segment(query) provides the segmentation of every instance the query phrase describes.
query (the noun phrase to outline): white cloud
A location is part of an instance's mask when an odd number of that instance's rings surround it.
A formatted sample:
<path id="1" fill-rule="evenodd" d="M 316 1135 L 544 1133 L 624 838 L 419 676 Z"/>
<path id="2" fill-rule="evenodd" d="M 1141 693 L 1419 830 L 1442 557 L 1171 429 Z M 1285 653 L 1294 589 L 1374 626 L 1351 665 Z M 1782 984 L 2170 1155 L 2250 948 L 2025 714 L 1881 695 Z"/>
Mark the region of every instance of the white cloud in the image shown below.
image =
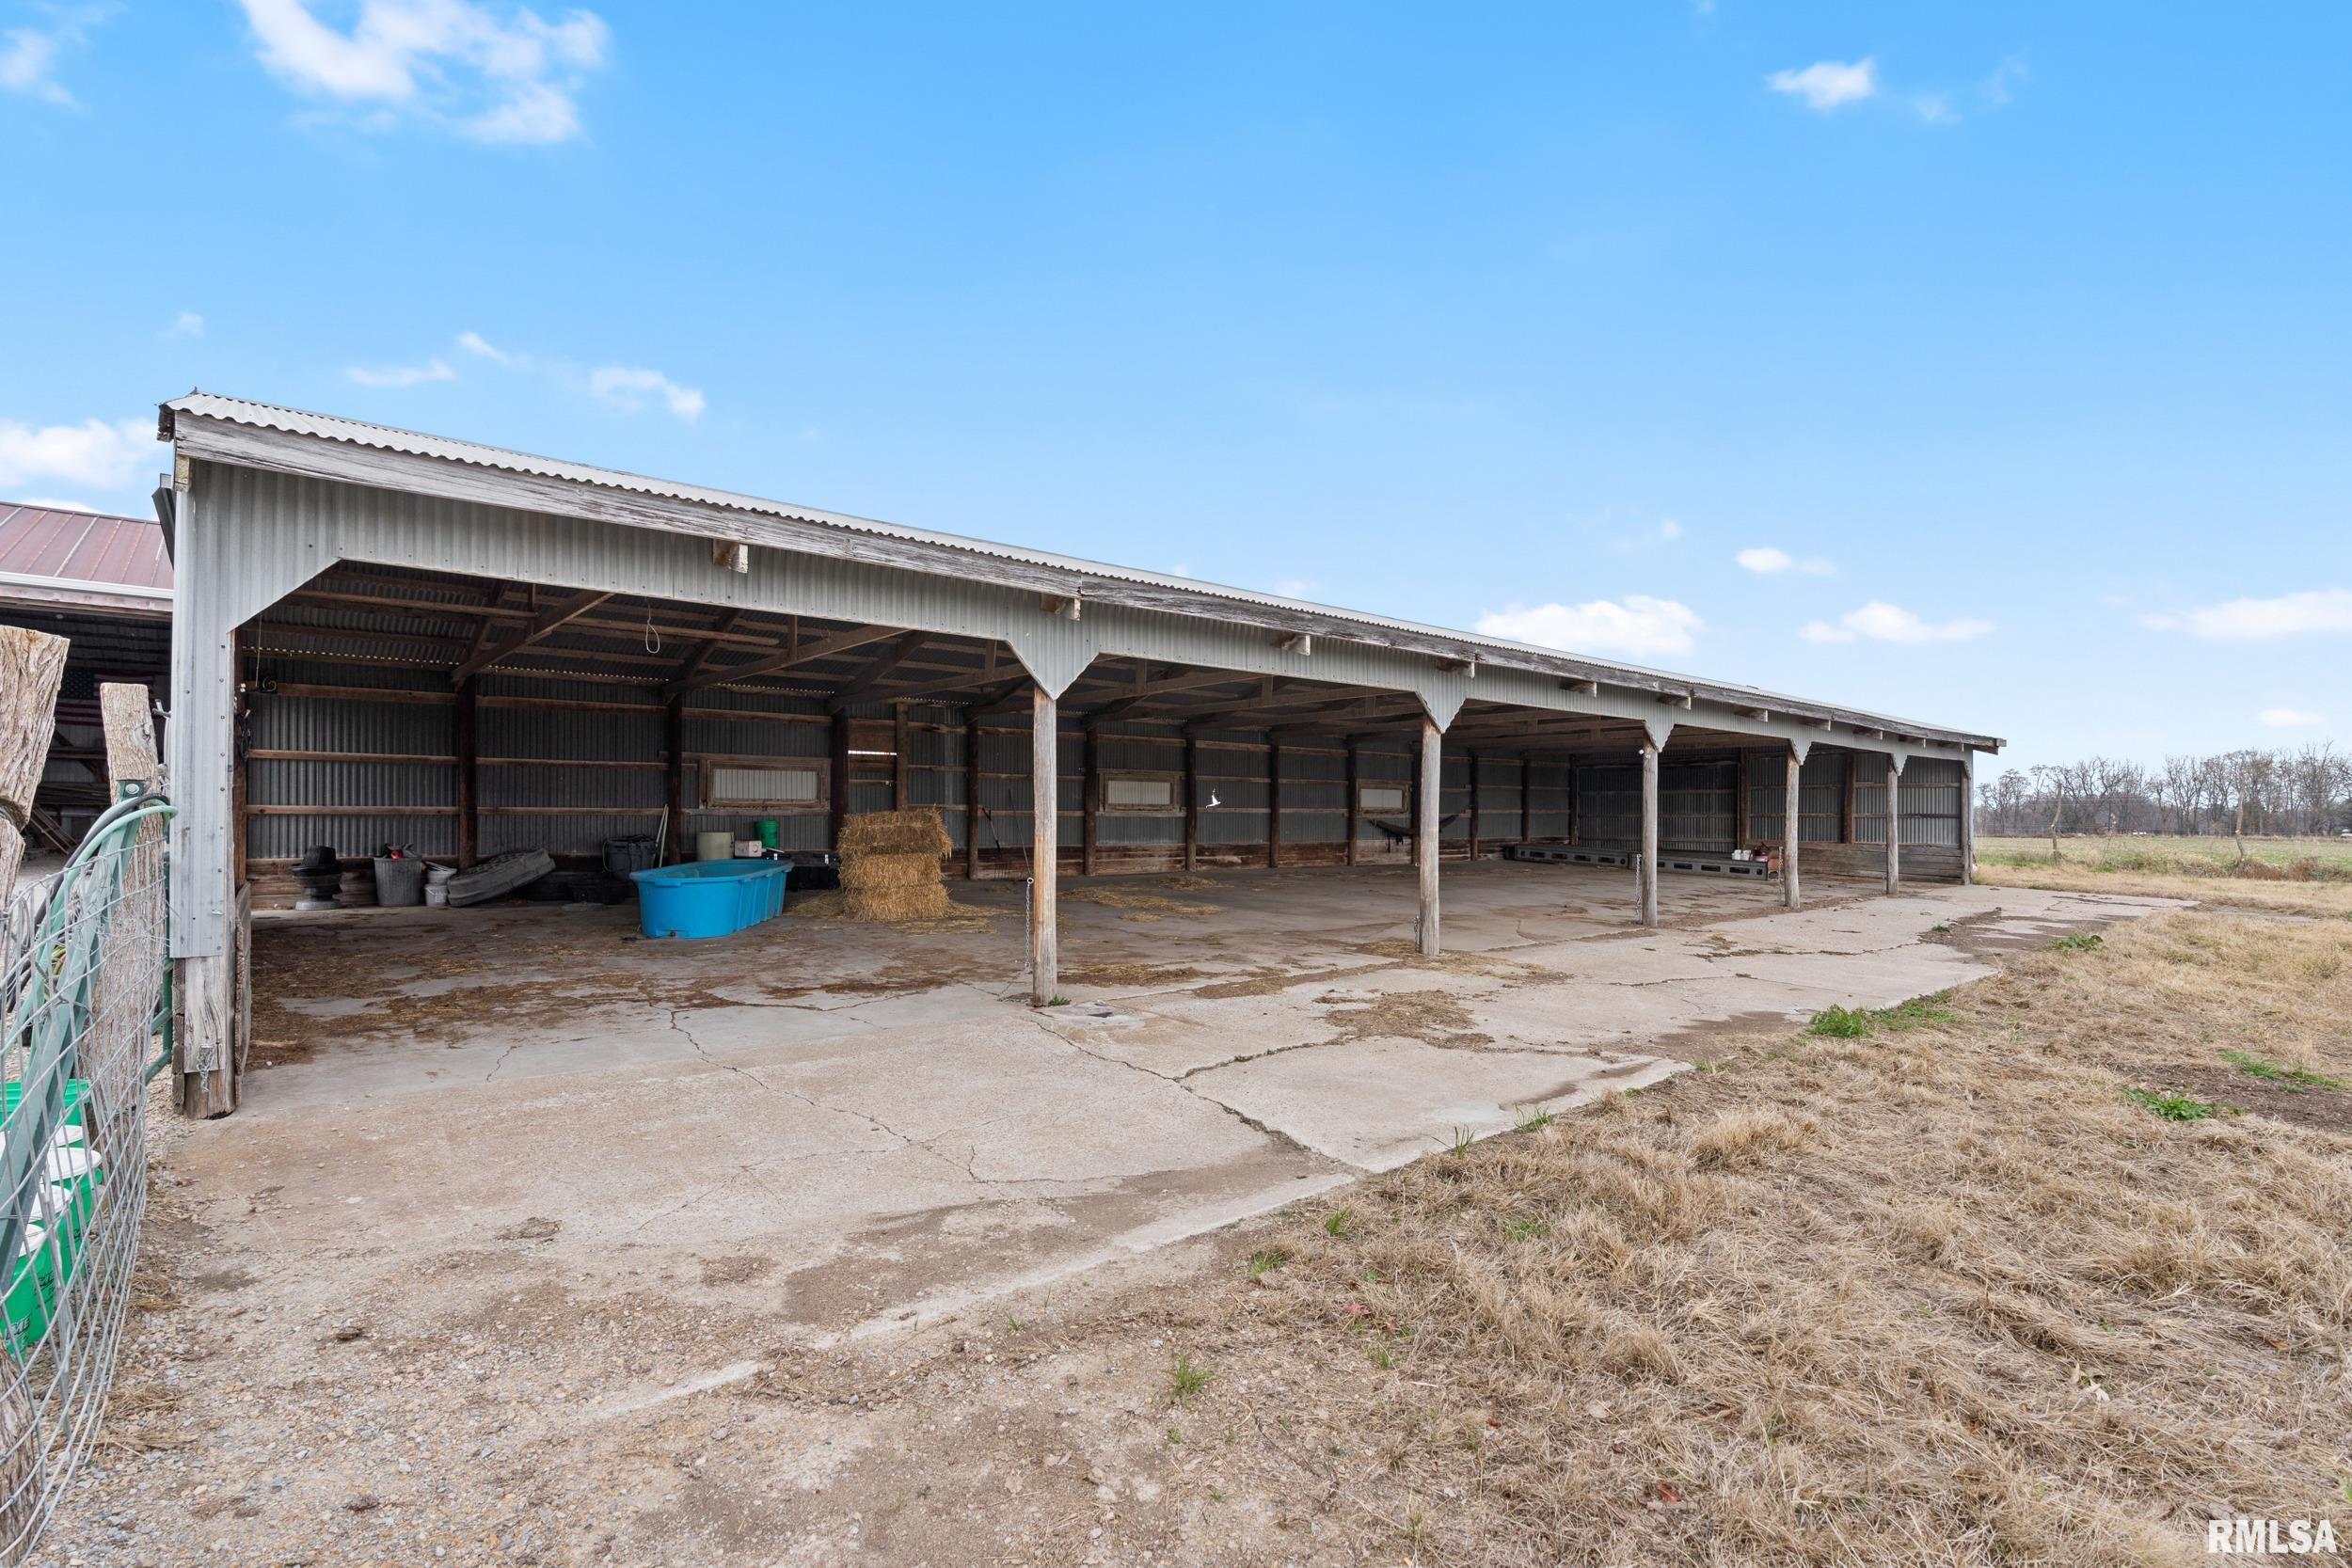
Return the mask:
<path id="1" fill-rule="evenodd" d="M 1811 109 L 1826 113 L 1848 103 L 1870 99 L 1878 91 L 1875 60 L 1867 56 L 1851 64 L 1824 59 L 1800 70 L 1785 70 L 1772 73 L 1766 80 L 1772 91 L 1801 97 Z"/>
<path id="2" fill-rule="evenodd" d="M 1534 608 L 1514 605 L 1502 611 L 1481 615 L 1474 628 L 1481 633 L 1572 652 L 1613 653 L 1641 656 L 1684 653 L 1692 646 L 1692 634 L 1703 628 L 1701 617 L 1679 602 L 1631 594 L 1621 602 L 1604 599 L 1569 606 L 1550 602 Z"/>
<path id="3" fill-rule="evenodd" d="M 188 310 L 182 310 L 177 313 L 169 330 L 170 334 L 179 336 L 199 337 L 203 335 L 205 328 L 205 318 L 199 313 Z"/>
<path id="4" fill-rule="evenodd" d="M 1313 591 L 1313 584 L 1304 579 L 1289 578 L 1277 582 L 1272 591 L 1276 596 L 1301 600 L 1308 599 Z"/>
<path id="5" fill-rule="evenodd" d="M 76 425 L 57 424 L 36 429 L 13 420 L 0 420 L 0 487 L 12 488 L 33 478 L 50 479 L 105 490 L 127 487 L 155 458 L 153 420 L 127 420 L 109 422 L 93 418 Z"/>
<path id="6" fill-rule="evenodd" d="M 444 361 L 437 357 L 422 365 L 376 367 L 350 366 L 344 371 L 348 379 L 362 387 L 385 388 L 404 388 L 422 384 L 456 380 L 456 372 Z"/>
<path id="7" fill-rule="evenodd" d="M 463 135 L 492 142 L 554 143 L 580 133 L 576 97 L 587 73 L 605 64 L 610 29 L 595 13 L 576 9 L 550 23 L 525 6 L 513 8 L 503 20 L 479 0 L 363 0 L 348 33 L 319 20 L 306 0 L 241 0 L 264 66 L 301 91 L 344 103 L 410 113 L 451 125 Z"/>
<path id="8" fill-rule="evenodd" d="M 1969 641 L 1994 629 L 1992 622 L 1966 616 L 1941 623 L 1929 623 L 1910 610 L 1884 601 L 1873 601 L 1841 616 L 1836 623 L 1808 622 L 1799 631 L 1805 641 L 1822 643 L 1841 643 L 1863 640 L 1899 643 L 1917 643 Z"/>
<path id="9" fill-rule="evenodd" d="M 1835 572 L 1834 564 L 1824 559 L 1816 558 L 1800 561 L 1777 547 L 1760 546 L 1741 549 L 1735 554 L 1737 563 L 1753 574 L 1767 575 L 1794 570 L 1812 575 L 1829 575 Z"/>
<path id="10" fill-rule="evenodd" d="M 74 499 L 37 497 L 26 497 L 14 503 L 30 508 L 97 514 L 103 514 L 105 509 Z"/>
<path id="11" fill-rule="evenodd" d="M 1997 109 L 2010 103 L 2015 87 L 2030 74 L 2024 61 L 2014 56 L 2003 60 L 1994 71 L 1967 88 L 1897 89 L 1886 84 L 1878 73 L 1875 59 L 1867 56 L 1851 64 L 1831 60 L 1821 60 L 1801 70 L 1783 70 L 1765 78 L 1771 90 L 1802 99 L 1813 111 L 1827 113 L 1851 103 L 1875 100 L 1910 112 L 1927 125 L 1955 125 L 1962 120 L 1961 105 L 1963 100 L 1986 109 Z"/>
<path id="12" fill-rule="evenodd" d="M 2021 56 L 2005 57 L 1997 68 L 1978 85 L 1978 95 L 1988 107 L 2002 107 L 2011 102 L 2016 87 L 2030 79 L 2030 68 Z"/>
<path id="13" fill-rule="evenodd" d="M 1661 519 L 1659 526 L 1659 534 L 1663 540 L 1672 541 L 1679 538 L 1683 531 L 1682 525 L 1677 520 L 1669 517 Z"/>
<path id="14" fill-rule="evenodd" d="M 472 330 L 459 333 L 455 341 L 458 345 L 470 354 L 486 358 L 500 365 L 519 368 L 529 364 L 529 356 L 520 353 L 500 350 Z"/>
<path id="15" fill-rule="evenodd" d="M 2352 590 L 2329 588 L 2299 591 L 2269 598 L 2240 598 L 2175 614 L 2153 614 L 2141 617 L 2142 624 L 2153 629 L 2186 631 L 2201 639 L 2222 641 L 2263 640 L 2303 633 L 2352 631 Z"/>
<path id="16" fill-rule="evenodd" d="M 2282 728 L 2323 727 L 2328 723 L 2326 717 L 2318 713 L 2283 706 L 2264 709 L 2258 718 L 2266 726 Z"/>
<path id="17" fill-rule="evenodd" d="M 70 92 L 56 81 L 52 71 L 61 37 L 29 28 L 8 30 L 0 48 L 0 87 L 56 104 L 71 104 L 73 101 Z"/>
<path id="18" fill-rule="evenodd" d="M 705 411 L 706 400 L 702 390 L 681 386 L 652 369 L 603 365 L 589 372 L 588 389 L 600 400 L 632 413 L 644 406 L 648 394 L 658 394 L 675 417 L 691 422 Z"/>

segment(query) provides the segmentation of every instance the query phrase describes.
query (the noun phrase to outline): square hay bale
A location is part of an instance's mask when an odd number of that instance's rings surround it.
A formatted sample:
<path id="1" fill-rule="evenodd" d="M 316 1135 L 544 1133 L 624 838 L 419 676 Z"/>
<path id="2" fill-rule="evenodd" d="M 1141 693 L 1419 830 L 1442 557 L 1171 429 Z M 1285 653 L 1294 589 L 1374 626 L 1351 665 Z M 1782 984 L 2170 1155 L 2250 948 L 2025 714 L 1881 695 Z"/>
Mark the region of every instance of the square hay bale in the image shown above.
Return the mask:
<path id="1" fill-rule="evenodd" d="M 842 895 L 845 916 L 851 921 L 898 922 L 944 918 L 953 912 L 954 906 L 944 884 L 934 880 L 929 883 L 866 888 L 845 887 Z"/>
<path id="2" fill-rule="evenodd" d="M 852 815 L 844 820 L 837 847 L 846 864 L 857 856 L 927 854 L 936 858 L 947 854 L 953 847 L 936 807 L 928 807 L 898 811 Z"/>
<path id="3" fill-rule="evenodd" d="M 926 851 L 872 853 L 845 857 L 840 871 L 840 884 L 845 890 L 870 891 L 941 883 L 942 876 L 939 857 Z"/>

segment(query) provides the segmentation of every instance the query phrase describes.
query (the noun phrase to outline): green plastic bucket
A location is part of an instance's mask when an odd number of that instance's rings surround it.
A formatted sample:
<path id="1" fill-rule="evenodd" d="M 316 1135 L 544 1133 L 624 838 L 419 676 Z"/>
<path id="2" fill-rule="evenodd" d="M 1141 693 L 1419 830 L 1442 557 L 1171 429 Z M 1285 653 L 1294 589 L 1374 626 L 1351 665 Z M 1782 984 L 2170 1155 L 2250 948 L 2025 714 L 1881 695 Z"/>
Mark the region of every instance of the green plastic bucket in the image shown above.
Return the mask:
<path id="1" fill-rule="evenodd" d="M 754 826 L 758 839 L 764 847 L 771 849 L 777 847 L 779 839 L 779 825 L 777 819 L 757 819 Z"/>

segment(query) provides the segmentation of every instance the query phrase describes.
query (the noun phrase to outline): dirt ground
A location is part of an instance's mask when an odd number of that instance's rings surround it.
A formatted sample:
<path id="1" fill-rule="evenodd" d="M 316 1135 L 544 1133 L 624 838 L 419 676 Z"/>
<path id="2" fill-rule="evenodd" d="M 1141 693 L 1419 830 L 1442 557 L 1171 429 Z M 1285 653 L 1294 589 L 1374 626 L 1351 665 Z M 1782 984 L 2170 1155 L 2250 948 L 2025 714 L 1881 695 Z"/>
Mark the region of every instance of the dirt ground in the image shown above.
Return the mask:
<path id="1" fill-rule="evenodd" d="M 797 1256 L 810 1211 L 776 1195 L 780 1229 L 732 1230 L 755 1188 L 697 1210 L 578 1188 L 625 1151 L 533 1145 L 540 1173 L 494 1203 L 382 1202 L 400 1170 L 435 1184 L 480 1129 L 439 1109 L 487 1104 L 494 1122 L 547 1114 L 539 1100 L 390 1077 L 420 1058 L 286 1009 L 313 1044 L 285 1066 L 279 1112 L 202 1127 L 163 1119 L 144 1287 L 103 1449 L 60 1514 L 44 1560 L 61 1563 L 975 1563 L 2170 1561 L 2200 1508 L 2325 1505 L 2341 1445 L 2347 1283 L 2345 1094 L 2308 1088 L 2285 1121 L 2240 1091 L 2241 1115 L 2176 1127 L 2119 1098 L 2219 1067 L 2220 1029 L 2318 1074 L 2349 1070 L 2341 952 L 2267 950 L 2204 915 L 2169 914 L 2061 950 L 2132 907 L 2078 904 L 2026 921 L 1960 907 L 1901 944 L 1824 935 L 1898 901 L 1866 900 L 1806 916 L 1691 920 L 1652 981 L 1713 965 L 1769 974 L 1803 932 L 1813 976 L 1879 961 L 1899 976 L 1976 975 L 1938 1003 L 1875 1013 L 1866 1038 L 1816 1038 L 1784 1008 L 1688 1007 L 1658 1022 L 1703 1069 L 1557 1112 L 1523 1108 L 1522 1128 L 1375 1168 L 1293 1148 L 1262 1174 L 1287 1180 L 1309 1156 L 1333 1176 L 1249 1217 L 1098 1258 L 1072 1239 L 1133 1219 L 1101 1185 L 895 1208 Z M 1100 1004 L 1136 1024 L 1073 1027 L 1083 1042 L 1205 1006 L 1213 1035 L 1311 1016 L 1318 1044 L 1278 1052 L 1267 1066 L 1432 1037 L 1466 1064 L 1556 1005 L 1571 952 L 1511 914 L 1492 944 L 1416 971 L 1359 932 L 1343 951 L 1159 956 L 1183 984 Z M 675 1069 L 753 1099 L 786 1082 L 749 1047 Z M 563 1070 L 550 1043 L 539 1083 L 680 1082 L 644 1060 Z M 2107 1234 L 2061 1234 L 2071 1211 L 2119 1182 L 2136 1194 Z M 1053 1127 L 1006 1155 L 1049 1161 L 1085 1130 Z M 951 1141 L 933 1141 L 1000 1188 L 1021 1178 Z M 2146 994 L 2165 996 L 2163 1029 L 2117 1028 Z"/>

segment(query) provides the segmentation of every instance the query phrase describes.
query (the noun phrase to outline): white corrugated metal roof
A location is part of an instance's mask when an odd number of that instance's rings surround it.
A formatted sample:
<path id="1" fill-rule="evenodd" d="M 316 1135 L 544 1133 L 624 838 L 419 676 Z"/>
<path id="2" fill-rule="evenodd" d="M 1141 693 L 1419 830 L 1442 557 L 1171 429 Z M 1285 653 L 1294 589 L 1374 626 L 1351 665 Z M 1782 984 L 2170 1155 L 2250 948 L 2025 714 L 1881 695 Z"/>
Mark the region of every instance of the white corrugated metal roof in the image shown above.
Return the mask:
<path id="1" fill-rule="evenodd" d="M 1570 658 L 1597 670 L 1706 688 L 1705 695 L 1727 694 L 1778 710 L 1833 710 L 1893 731 L 1964 738 L 1998 748 L 1994 738 L 1818 702 L 1755 688 L 1275 595 L 1225 585 L 941 532 L 435 436 L 199 390 L 159 405 L 159 438 L 170 439 L 172 418 L 181 414 L 303 436 L 809 523 L 1161 589 L 1183 594 L 1281 609 L 1421 637 L 1442 638 L 1531 660 Z"/>

